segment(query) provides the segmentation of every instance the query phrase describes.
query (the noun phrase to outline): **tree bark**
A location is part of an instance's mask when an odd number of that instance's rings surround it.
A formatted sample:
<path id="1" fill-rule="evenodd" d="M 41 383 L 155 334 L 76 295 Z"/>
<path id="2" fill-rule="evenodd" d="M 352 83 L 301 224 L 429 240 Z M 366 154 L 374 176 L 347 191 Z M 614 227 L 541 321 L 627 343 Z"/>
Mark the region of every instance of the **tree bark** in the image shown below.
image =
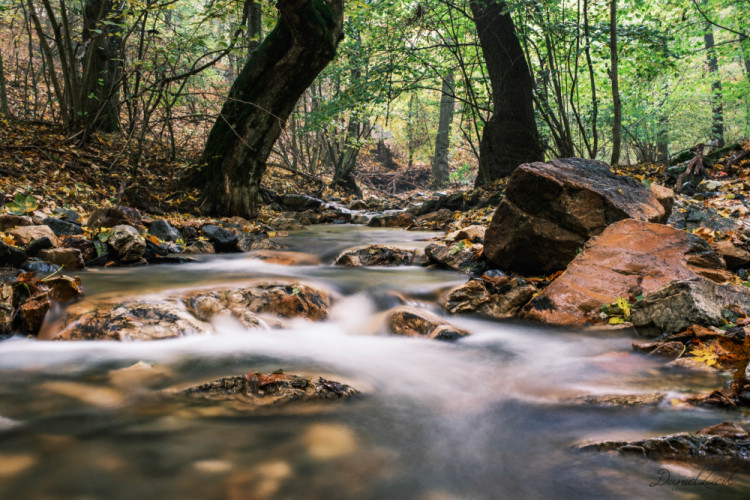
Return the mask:
<path id="1" fill-rule="evenodd" d="M 658 127 L 656 141 L 657 139 L 657 162 L 665 166 L 668 166 L 669 160 L 669 137 L 668 128 L 669 124 L 668 117 L 663 111 L 658 120 Z"/>
<path id="2" fill-rule="evenodd" d="M 84 102 L 84 113 L 82 119 L 89 131 L 115 132 L 120 130 L 119 111 L 119 97 L 118 84 L 119 64 L 116 60 L 120 43 L 120 30 L 116 23 L 117 17 L 112 0 L 86 0 L 83 13 L 83 39 L 85 50 L 81 75 L 82 82 L 80 102 Z"/>
<path id="3" fill-rule="evenodd" d="M 711 88 L 712 116 L 712 127 L 711 132 L 713 144 L 716 148 L 724 147 L 725 143 L 724 134 L 724 117 L 722 97 L 722 86 L 719 73 L 718 60 L 714 48 L 715 44 L 713 32 L 713 25 L 709 22 L 705 22 L 704 41 L 707 57 L 707 65 L 708 71 L 712 79 Z"/>
<path id="4" fill-rule="evenodd" d="M 6 88 L 6 81 L 4 73 L 4 63 L 1 52 L 0 54 L 0 115 L 9 116 L 10 112 L 8 104 Z"/>
<path id="5" fill-rule="evenodd" d="M 450 134 L 455 105 L 454 84 L 454 75 L 452 69 L 443 80 L 438 129 L 435 144 L 435 152 L 432 167 L 433 182 L 435 187 L 441 188 L 447 184 L 449 177 L 449 167 L 448 155 L 450 143 Z"/>
<path id="6" fill-rule="evenodd" d="M 334 58 L 338 44 L 342 38 L 343 0 L 279 0 L 277 4 L 280 16 L 275 28 L 252 54 L 234 83 L 208 138 L 202 157 L 202 163 L 192 180 L 205 187 L 201 199 L 201 210 L 208 214 L 256 218 L 260 202 L 260 183 L 265 172 L 267 159 L 297 101 L 323 68 Z"/>
<path id="7" fill-rule="evenodd" d="M 246 16 L 247 22 L 246 41 L 248 49 L 248 53 L 250 53 L 260 45 L 262 38 L 262 8 L 259 2 L 250 0 L 246 0 L 245 9 L 247 9 Z"/>
<path id="8" fill-rule="evenodd" d="M 543 156 L 533 110 L 533 81 L 511 17 L 504 2 L 495 0 L 472 0 L 470 4 L 491 82 L 494 107 L 493 115 L 484 126 L 480 148 L 479 172 L 475 184 L 480 186 L 511 174 L 519 164 L 542 160 Z"/>
<path id="9" fill-rule="evenodd" d="M 617 0 L 610 0 L 610 61 L 611 65 L 610 74 L 612 88 L 613 102 L 612 150 L 610 163 L 613 167 L 618 164 L 620 160 L 621 140 L 622 110 L 619 89 L 617 39 Z"/>

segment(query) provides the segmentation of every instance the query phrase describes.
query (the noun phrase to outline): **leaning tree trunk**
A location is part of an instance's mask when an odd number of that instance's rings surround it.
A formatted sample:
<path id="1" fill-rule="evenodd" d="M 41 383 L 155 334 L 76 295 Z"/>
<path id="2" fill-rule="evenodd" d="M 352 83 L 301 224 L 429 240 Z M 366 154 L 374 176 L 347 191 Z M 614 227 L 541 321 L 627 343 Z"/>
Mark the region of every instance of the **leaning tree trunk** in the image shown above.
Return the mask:
<path id="1" fill-rule="evenodd" d="M 444 186 L 448 183 L 450 169 L 448 157 L 450 141 L 450 136 L 451 124 L 453 117 L 455 104 L 454 85 L 454 75 L 452 69 L 446 76 L 442 85 L 442 95 L 440 105 L 439 122 L 435 145 L 435 152 L 432 167 L 433 180 L 435 187 L 439 188 Z"/>
<path id="2" fill-rule="evenodd" d="M 533 81 L 511 17 L 505 2 L 493 0 L 472 0 L 470 5 L 484 55 L 491 83 L 494 106 L 493 115 L 485 125 L 480 146 L 479 172 L 475 184 L 480 186 L 511 174 L 519 164 L 543 160 L 533 108 Z"/>
<path id="3" fill-rule="evenodd" d="M 199 168 L 192 180 L 202 186 L 201 208 L 205 213 L 217 215 L 235 215 L 252 218 L 256 217 L 260 203 L 260 183 L 266 169 L 267 159 L 297 101 L 319 73 L 334 57 L 338 44 L 342 38 L 343 0 L 278 0 L 279 20 L 275 28 L 252 54 L 234 83 L 208 138 Z"/>

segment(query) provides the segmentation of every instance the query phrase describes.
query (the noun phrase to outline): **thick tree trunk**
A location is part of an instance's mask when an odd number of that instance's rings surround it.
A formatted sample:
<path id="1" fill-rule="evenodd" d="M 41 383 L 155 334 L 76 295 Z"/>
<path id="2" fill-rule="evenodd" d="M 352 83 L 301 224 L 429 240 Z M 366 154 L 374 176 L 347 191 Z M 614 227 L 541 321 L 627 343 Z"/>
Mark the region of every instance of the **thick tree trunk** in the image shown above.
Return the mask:
<path id="1" fill-rule="evenodd" d="M 621 140 L 622 110 L 619 89 L 617 39 L 617 0 L 610 0 L 610 52 L 611 64 L 610 75 L 612 88 L 613 102 L 612 150 L 610 164 L 614 166 L 618 164 L 620 160 Z"/>
<path id="2" fill-rule="evenodd" d="M 83 18 L 83 39 L 85 50 L 81 74 L 82 80 L 80 102 L 84 102 L 84 113 L 82 120 L 88 131 L 115 132 L 120 130 L 119 111 L 119 65 L 117 58 L 120 42 L 120 28 L 116 25 L 117 19 L 112 0 L 87 0 L 84 7 Z"/>
<path id="3" fill-rule="evenodd" d="M 8 104 L 6 88 L 6 82 L 4 74 L 4 64 L 1 52 L 0 54 L 0 115 L 9 116 L 10 112 Z"/>
<path id="4" fill-rule="evenodd" d="M 201 199 L 201 208 L 206 213 L 217 215 L 235 215 L 251 218 L 256 217 L 260 201 L 260 182 L 265 172 L 267 159 L 297 101 L 319 73 L 334 57 L 338 44 L 342 38 L 343 0 L 279 0 L 277 6 L 281 16 L 275 28 L 252 54 L 236 80 L 209 135 L 202 157 L 202 165 L 193 180 L 205 187 Z"/>
<path id="5" fill-rule="evenodd" d="M 505 2 L 493 0 L 472 0 L 470 5 L 484 55 L 492 87 L 494 110 L 492 117 L 485 125 L 480 146 L 479 172 L 475 183 L 479 186 L 508 175 L 521 163 L 543 160 L 533 108 L 533 81 L 511 17 L 507 11 Z"/>
<path id="6" fill-rule="evenodd" d="M 707 67 L 712 81 L 711 85 L 712 119 L 712 127 L 711 131 L 713 146 L 717 148 L 724 147 L 725 143 L 724 134 L 724 117 L 722 97 L 722 87 L 718 65 L 718 60 L 714 48 L 715 44 L 712 24 L 707 22 L 705 26 L 704 39 L 707 57 Z"/>
<path id="7" fill-rule="evenodd" d="M 448 181 L 450 168 L 448 158 L 450 139 L 451 124 L 453 117 L 455 105 L 454 84 L 454 76 L 452 71 L 443 79 L 438 129 L 435 144 L 435 152 L 432 167 L 433 182 L 435 187 L 442 187 L 446 185 Z"/>

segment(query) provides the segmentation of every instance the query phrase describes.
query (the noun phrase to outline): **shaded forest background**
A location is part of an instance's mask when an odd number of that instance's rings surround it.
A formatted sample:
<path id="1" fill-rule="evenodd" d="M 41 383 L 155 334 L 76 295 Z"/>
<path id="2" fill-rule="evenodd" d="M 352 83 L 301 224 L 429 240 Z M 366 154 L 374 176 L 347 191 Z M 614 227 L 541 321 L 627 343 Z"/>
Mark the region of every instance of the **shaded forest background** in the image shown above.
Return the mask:
<path id="1" fill-rule="evenodd" d="M 68 143 L 112 145 L 112 161 L 128 163 L 131 186 L 148 173 L 153 154 L 173 166 L 187 170 L 197 160 L 232 83 L 249 55 L 276 24 L 278 14 L 272 2 L 171 0 L 0 0 L 0 113 L 5 127 L 16 121 L 57 128 Z M 750 6 L 746 0 L 526 1 L 506 2 L 532 74 L 535 116 L 545 157 L 581 156 L 609 161 L 613 155 L 614 102 L 610 43 L 613 27 L 617 36 L 617 70 L 622 111 L 620 163 L 662 163 L 702 141 L 715 148 L 750 137 Z M 493 111 L 492 91 L 468 0 L 431 0 L 422 2 L 357 0 L 345 3 L 344 37 L 335 59 L 305 92 L 287 123 L 268 163 L 307 181 L 312 191 L 337 176 L 352 174 L 360 183 L 395 193 L 397 176 L 404 181 L 398 188 L 474 184 L 483 128 Z M 367 177 L 370 158 L 395 170 L 393 176 Z"/>

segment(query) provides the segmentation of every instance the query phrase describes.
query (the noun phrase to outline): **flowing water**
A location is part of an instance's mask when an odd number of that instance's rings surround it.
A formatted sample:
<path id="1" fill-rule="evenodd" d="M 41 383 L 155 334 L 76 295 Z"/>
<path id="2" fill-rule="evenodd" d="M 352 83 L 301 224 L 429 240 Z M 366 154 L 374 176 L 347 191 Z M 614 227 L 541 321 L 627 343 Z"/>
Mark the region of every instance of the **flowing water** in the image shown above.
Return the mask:
<path id="1" fill-rule="evenodd" d="M 232 321 L 216 319 L 219 334 L 153 342 L 46 342 L 15 338 L 0 343 L 0 499 L 397 499 L 592 498 L 748 498 L 750 478 L 735 472 L 728 486 L 659 486 L 660 469 L 670 470 L 672 479 L 694 477 L 700 468 L 618 456 L 578 453 L 576 445 L 596 440 L 634 439 L 687 431 L 742 417 L 716 410 L 674 408 L 667 402 L 655 408 L 597 408 L 566 403 L 565 399 L 588 394 L 667 392 L 714 389 L 722 382 L 716 375 L 677 373 L 664 368 L 664 362 L 631 353 L 631 338 L 621 335 L 571 331 L 461 317 L 450 319 L 473 334 L 455 343 L 383 335 L 380 325 L 383 311 L 403 301 L 441 313 L 436 301 L 441 292 L 466 280 L 461 274 L 417 267 L 341 269 L 329 265 L 342 248 L 372 242 L 422 247 L 433 234 L 346 226 L 317 226 L 282 239 L 291 249 L 320 255 L 322 266 L 279 266 L 237 255 L 216 255 L 194 264 L 94 270 L 81 274 L 88 296 L 160 293 L 188 287 L 238 283 L 263 276 L 302 279 L 326 286 L 338 295 L 329 320 L 317 325 L 298 320 L 287 330 L 249 331 Z M 215 378 L 280 368 L 294 373 L 320 374 L 356 386 L 364 394 L 350 400 L 251 412 L 237 405 L 193 406 L 164 399 L 163 393 Z M 730 472 L 718 471 L 712 479 L 725 479 Z"/>

